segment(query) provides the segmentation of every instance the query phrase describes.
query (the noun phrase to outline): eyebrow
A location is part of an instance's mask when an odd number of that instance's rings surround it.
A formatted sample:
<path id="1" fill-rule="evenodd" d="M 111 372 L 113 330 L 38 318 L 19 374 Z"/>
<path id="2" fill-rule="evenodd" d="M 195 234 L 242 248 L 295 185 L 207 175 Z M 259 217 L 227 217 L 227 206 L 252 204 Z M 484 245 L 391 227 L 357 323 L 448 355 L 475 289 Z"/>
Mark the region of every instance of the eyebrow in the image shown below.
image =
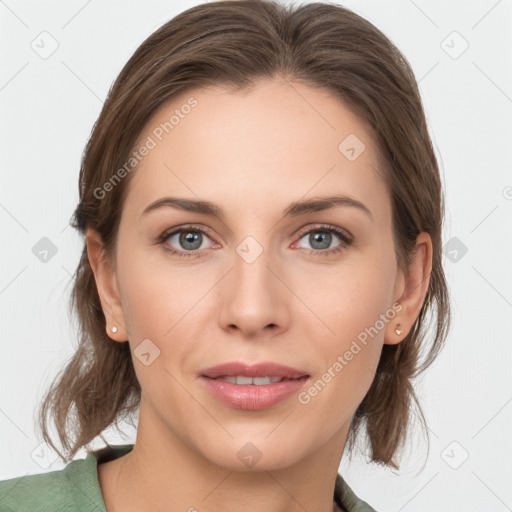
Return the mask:
<path id="1" fill-rule="evenodd" d="M 297 201 L 289 205 L 283 212 L 283 217 L 295 217 L 309 213 L 327 210 L 337 206 L 346 206 L 356 208 L 363 212 L 373 220 L 373 216 L 370 210 L 361 202 L 353 198 L 346 196 L 331 196 Z M 142 213 L 141 217 L 161 207 L 171 207 L 190 212 L 208 215 L 224 220 L 225 215 L 221 208 L 214 204 L 208 201 L 174 197 L 164 197 L 155 201 L 146 207 Z"/>

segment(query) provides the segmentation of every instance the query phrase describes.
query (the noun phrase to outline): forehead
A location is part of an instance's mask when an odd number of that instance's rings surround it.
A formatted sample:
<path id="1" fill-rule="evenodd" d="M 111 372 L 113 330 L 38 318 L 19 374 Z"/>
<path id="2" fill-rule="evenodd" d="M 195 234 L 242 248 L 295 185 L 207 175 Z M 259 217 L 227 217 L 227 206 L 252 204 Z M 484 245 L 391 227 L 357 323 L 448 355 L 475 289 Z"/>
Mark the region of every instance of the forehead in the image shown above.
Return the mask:
<path id="1" fill-rule="evenodd" d="M 233 92 L 222 86 L 193 89 L 180 93 L 164 105 L 152 116 L 139 136 L 136 148 L 150 141 L 151 148 L 136 166 L 128 191 L 128 203 L 141 210 L 149 203 L 166 195 L 205 199 L 224 204 L 226 209 L 231 205 L 234 213 L 241 208 L 264 209 L 275 207 L 281 211 L 291 200 L 340 193 L 353 196 L 366 203 L 382 202 L 382 207 L 386 207 L 387 193 L 383 178 L 382 163 L 371 130 L 339 100 L 326 90 L 286 80 L 263 80 L 246 90 Z"/>

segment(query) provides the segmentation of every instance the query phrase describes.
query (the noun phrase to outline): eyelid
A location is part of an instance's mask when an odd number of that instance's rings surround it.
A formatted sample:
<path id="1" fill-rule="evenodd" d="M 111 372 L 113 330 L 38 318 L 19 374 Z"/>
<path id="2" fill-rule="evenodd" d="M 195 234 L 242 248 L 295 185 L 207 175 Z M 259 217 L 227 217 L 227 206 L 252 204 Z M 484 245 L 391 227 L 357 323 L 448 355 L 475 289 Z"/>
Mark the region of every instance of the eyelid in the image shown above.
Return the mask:
<path id="1" fill-rule="evenodd" d="M 295 236 L 301 238 L 306 234 L 312 232 L 325 230 L 326 231 L 332 231 L 338 235 L 343 241 L 347 243 L 351 243 L 354 238 L 352 234 L 345 229 L 334 225 L 320 223 L 312 226 L 310 225 L 304 227 L 299 230 Z"/>
<path id="2" fill-rule="evenodd" d="M 204 226 L 199 227 L 194 224 L 184 224 L 186 225 L 181 225 L 170 228 L 166 230 L 158 237 L 158 241 L 162 242 L 168 239 L 170 236 L 179 232 L 188 230 L 193 231 L 200 232 L 205 234 L 212 238 L 211 231 L 210 229 Z"/>

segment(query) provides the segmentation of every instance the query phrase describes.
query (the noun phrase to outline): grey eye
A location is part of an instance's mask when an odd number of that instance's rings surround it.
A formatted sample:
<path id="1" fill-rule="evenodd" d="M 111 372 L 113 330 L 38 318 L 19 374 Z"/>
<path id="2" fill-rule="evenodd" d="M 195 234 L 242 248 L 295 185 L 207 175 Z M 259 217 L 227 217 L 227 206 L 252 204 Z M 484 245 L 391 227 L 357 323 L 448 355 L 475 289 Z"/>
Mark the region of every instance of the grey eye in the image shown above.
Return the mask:
<path id="1" fill-rule="evenodd" d="M 177 238 L 178 247 L 175 247 L 179 250 L 193 251 L 201 249 L 206 236 L 205 234 L 199 231 L 190 230 L 190 229 L 188 230 L 181 230 L 174 233 L 169 236 L 167 240 L 170 245 L 172 240 Z"/>
<path id="2" fill-rule="evenodd" d="M 324 229 L 319 229 L 317 230 L 313 230 L 303 236 L 300 240 L 306 239 L 310 245 L 310 247 L 304 247 L 308 249 L 319 250 L 329 249 L 333 240 L 333 234 L 338 238 L 338 236 L 328 230 Z"/>

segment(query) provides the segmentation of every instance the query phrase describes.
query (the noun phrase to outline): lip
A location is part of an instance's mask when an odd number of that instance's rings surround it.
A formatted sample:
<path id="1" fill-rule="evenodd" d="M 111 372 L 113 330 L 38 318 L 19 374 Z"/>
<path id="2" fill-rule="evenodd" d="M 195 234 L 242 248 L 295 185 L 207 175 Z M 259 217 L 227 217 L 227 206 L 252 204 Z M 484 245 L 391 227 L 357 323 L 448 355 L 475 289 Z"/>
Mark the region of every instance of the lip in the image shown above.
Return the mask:
<path id="1" fill-rule="evenodd" d="M 292 379 L 288 379 L 275 383 L 263 385 L 240 385 L 218 380 L 201 375 L 200 379 L 204 384 L 210 393 L 221 402 L 233 408 L 255 411 L 269 408 L 284 400 L 301 389 L 310 378 L 308 376 Z"/>
<path id="2" fill-rule="evenodd" d="M 221 402 L 233 408 L 255 411 L 269 408 L 284 400 L 301 389 L 311 377 L 306 371 L 270 362 L 265 362 L 252 365 L 236 362 L 229 362 L 203 370 L 200 376 L 200 380 L 212 395 Z M 276 376 L 283 377 L 284 381 L 263 385 L 240 385 L 214 379 L 226 376 L 240 376 L 255 377 Z"/>
<path id="3" fill-rule="evenodd" d="M 201 376 L 208 377 L 212 379 L 225 376 L 243 376 L 254 377 L 277 376 L 289 379 L 296 379 L 310 375 L 305 371 L 271 362 L 264 362 L 251 365 L 245 363 L 235 362 L 227 362 L 201 371 Z"/>

